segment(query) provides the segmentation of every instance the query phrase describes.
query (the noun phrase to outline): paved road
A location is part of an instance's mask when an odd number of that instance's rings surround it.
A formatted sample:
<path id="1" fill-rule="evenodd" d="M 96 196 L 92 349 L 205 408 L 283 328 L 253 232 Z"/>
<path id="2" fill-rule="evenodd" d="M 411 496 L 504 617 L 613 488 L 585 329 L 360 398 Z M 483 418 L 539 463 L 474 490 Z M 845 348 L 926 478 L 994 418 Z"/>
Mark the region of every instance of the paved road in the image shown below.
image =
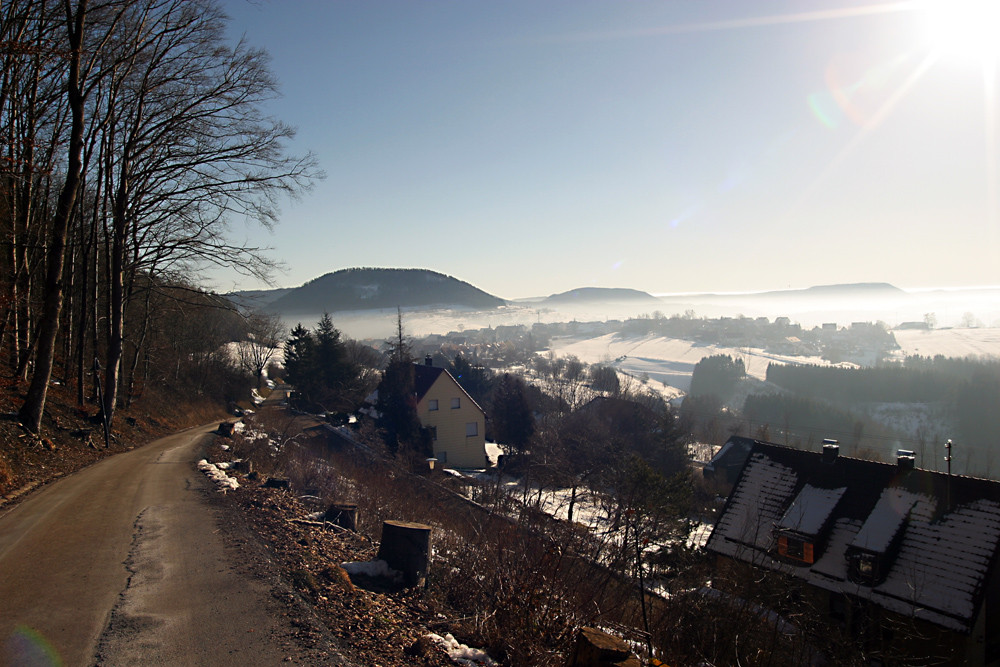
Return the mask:
<path id="1" fill-rule="evenodd" d="M 294 643 L 295 631 L 266 580 L 250 576 L 238 561 L 242 553 L 223 539 L 218 511 L 211 508 L 209 481 L 193 467 L 211 427 L 188 430 L 101 462 L 43 488 L 0 516 L 0 665 L 272 665 L 286 661 L 318 663 L 318 656 Z"/>

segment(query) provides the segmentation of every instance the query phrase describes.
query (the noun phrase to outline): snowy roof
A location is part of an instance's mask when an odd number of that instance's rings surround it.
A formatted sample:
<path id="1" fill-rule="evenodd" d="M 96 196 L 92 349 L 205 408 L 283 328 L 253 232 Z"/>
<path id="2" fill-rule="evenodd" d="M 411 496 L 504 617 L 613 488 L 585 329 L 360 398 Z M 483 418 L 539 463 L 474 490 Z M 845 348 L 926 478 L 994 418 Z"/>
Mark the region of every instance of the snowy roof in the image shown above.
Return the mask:
<path id="1" fill-rule="evenodd" d="M 817 536 L 823 529 L 836 506 L 846 491 L 845 487 L 830 489 L 819 488 L 806 484 L 795 498 L 777 525 L 779 529 L 797 532 L 809 536 Z"/>
<path id="2" fill-rule="evenodd" d="M 956 476 L 840 456 L 831 463 L 822 463 L 820 453 L 802 451 L 767 443 L 756 443 L 705 547 L 716 553 L 795 576 L 821 588 L 866 599 L 896 613 L 922 619 L 956 631 L 970 632 L 979 613 L 991 567 L 996 567 L 1000 545 L 1000 482 Z M 812 565 L 793 564 L 777 555 L 777 531 L 792 531 L 807 536 L 826 535 L 816 541 L 816 560 Z M 848 578 L 848 554 L 861 549 L 878 557 L 886 577 L 869 587 Z"/>
<path id="3" fill-rule="evenodd" d="M 896 535 L 920 496 L 900 488 L 886 488 L 859 532 L 851 544 L 854 547 L 877 553 L 882 553 L 886 552 L 891 542 Z"/>

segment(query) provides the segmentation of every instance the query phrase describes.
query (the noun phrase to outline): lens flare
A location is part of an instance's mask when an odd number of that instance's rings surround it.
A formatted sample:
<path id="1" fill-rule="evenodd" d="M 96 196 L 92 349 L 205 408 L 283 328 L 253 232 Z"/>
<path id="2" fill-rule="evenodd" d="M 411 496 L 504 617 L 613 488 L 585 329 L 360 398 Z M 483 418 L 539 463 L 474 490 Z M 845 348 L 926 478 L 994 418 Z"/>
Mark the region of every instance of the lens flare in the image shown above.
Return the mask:
<path id="1" fill-rule="evenodd" d="M 4 644 L 1 656 L 3 664 L 20 665 L 27 667 L 61 667 L 63 662 L 59 654 L 38 630 L 22 625 L 17 627 Z"/>

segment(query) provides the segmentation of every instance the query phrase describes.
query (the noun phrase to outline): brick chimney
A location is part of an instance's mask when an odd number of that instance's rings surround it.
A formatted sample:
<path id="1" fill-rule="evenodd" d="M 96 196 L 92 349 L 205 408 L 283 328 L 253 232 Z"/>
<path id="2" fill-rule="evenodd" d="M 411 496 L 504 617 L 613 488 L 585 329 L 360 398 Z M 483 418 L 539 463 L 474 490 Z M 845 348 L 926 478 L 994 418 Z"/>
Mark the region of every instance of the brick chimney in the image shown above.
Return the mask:
<path id="1" fill-rule="evenodd" d="M 821 460 L 824 464 L 833 464 L 839 454 L 839 441 L 831 439 L 824 439 L 822 444 L 823 444 Z"/>

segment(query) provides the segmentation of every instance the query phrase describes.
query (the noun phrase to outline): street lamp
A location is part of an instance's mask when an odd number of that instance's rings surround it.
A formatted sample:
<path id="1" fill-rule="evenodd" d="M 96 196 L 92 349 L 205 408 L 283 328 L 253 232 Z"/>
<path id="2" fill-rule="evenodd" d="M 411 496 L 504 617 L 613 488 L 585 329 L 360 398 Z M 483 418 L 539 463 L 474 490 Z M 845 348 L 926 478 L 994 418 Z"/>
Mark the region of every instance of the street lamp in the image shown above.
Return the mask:
<path id="1" fill-rule="evenodd" d="M 429 470 L 432 471 L 434 470 L 435 464 L 438 460 L 437 458 L 431 457 L 432 458 L 427 458 L 426 461 L 427 462 L 429 466 Z"/>

